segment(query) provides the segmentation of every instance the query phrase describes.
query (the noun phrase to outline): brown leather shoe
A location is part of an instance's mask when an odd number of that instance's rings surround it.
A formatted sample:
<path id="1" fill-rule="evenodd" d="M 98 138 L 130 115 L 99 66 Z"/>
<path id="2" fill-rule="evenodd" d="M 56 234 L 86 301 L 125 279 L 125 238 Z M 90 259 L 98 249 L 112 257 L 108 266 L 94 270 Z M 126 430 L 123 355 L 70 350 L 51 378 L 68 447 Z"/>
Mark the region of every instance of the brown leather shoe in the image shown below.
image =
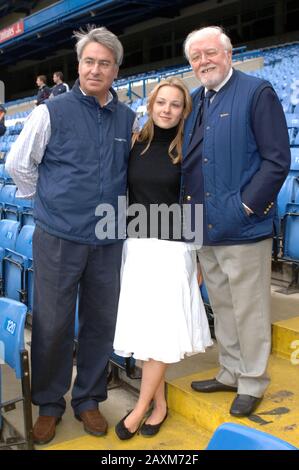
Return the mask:
<path id="1" fill-rule="evenodd" d="M 46 444 L 52 440 L 55 436 L 56 425 L 60 422 L 61 418 L 53 416 L 39 416 L 33 428 L 33 440 L 35 444 L 42 445 Z"/>
<path id="2" fill-rule="evenodd" d="M 108 424 L 104 416 L 100 413 L 98 409 L 88 410 L 83 412 L 75 416 L 78 420 L 83 422 L 84 430 L 88 433 L 94 436 L 102 436 L 106 434 L 108 428 Z"/>

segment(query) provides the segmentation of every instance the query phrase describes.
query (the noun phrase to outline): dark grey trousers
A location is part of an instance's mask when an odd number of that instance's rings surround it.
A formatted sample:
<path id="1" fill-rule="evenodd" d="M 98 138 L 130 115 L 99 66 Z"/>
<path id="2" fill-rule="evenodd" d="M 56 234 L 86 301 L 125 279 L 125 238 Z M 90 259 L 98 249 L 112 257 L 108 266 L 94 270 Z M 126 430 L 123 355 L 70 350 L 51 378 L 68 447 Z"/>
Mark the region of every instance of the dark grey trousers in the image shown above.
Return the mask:
<path id="1" fill-rule="evenodd" d="M 75 313 L 76 301 L 79 287 L 79 326 L 77 368 L 77 375 L 72 392 L 72 406 L 76 415 L 86 410 L 97 408 L 98 403 L 107 398 L 107 363 L 112 350 L 119 294 L 122 241 L 107 245 L 89 245 L 71 242 L 51 235 L 37 226 L 33 238 L 34 278 L 34 296 L 31 355 L 32 363 L 32 402 L 40 407 L 40 415 L 61 416 L 65 409 L 64 396 L 71 386 L 73 359 Z"/>

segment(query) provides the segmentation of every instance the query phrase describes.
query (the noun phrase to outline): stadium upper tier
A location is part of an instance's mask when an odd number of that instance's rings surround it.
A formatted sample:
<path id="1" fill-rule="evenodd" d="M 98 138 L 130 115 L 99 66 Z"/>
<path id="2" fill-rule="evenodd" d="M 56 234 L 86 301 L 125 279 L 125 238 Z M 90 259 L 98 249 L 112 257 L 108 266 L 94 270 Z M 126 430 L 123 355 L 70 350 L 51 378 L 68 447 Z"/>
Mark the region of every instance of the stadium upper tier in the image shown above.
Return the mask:
<path id="1" fill-rule="evenodd" d="M 72 47 L 72 38 L 73 30 L 85 26 L 89 23 L 107 25 L 115 32 L 122 31 L 127 27 L 142 21 L 166 14 L 170 19 L 177 15 L 180 8 L 195 4 L 197 0 L 153 0 L 149 1 L 137 0 L 130 2 L 123 0 L 61 0 L 24 18 L 16 23 L 6 28 L 2 33 L 4 37 L 0 39 L 0 67 L 18 62 L 22 58 L 38 59 L 43 58 L 59 48 Z M 22 2 L 25 9 L 27 2 Z M 4 2 L 16 4 L 19 2 Z"/>

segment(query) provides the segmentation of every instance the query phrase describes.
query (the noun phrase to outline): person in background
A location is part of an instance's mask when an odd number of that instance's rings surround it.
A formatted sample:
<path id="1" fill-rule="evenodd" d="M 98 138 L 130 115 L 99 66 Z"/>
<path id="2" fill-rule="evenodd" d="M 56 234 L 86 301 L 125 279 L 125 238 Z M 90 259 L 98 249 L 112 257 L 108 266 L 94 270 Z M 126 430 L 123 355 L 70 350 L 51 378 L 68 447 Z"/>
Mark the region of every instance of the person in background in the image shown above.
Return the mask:
<path id="1" fill-rule="evenodd" d="M 112 349 L 118 302 L 121 259 L 124 234 L 118 231 L 118 197 L 125 198 L 127 185 L 127 168 L 133 123 L 135 118 L 133 111 L 119 101 L 112 84 L 117 75 L 123 56 L 123 47 L 117 37 L 105 27 L 76 32 L 79 78 L 70 92 L 61 95 L 39 106 L 32 112 L 7 158 L 6 169 L 18 186 L 17 197 L 35 198 L 35 216 L 36 226 L 33 238 L 34 292 L 31 354 L 32 360 L 32 402 L 39 407 L 39 416 L 34 426 L 33 433 L 34 443 L 45 444 L 54 438 L 57 425 L 65 411 L 66 403 L 64 397 L 72 384 L 73 355 L 76 303 L 78 299 L 79 326 L 77 360 L 77 374 L 72 391 L 72 407 L 76 418 L 82 422 L 86 432 L 95 436 L 103 436 L 107 431 L 108 423 L 98 408 L 98 404 L 107 399 L 107 365 Z M 97 227 L 101 220 L 97 215 L 101 207 L 111 207 L 113 215 L 111 222 L 115 229 L 114 236 L 100 236 Z"/>
<path id="2" fill-rule="evenodd" d="M 37 96 L 36 103 L 37 106 L 41 104 L 46 100 L 49 98 L 51 91 L 49 87 L 47 85 L 47 79 L 45 75 L 39 75 L 38 77 L 37 75 L 36 83 L 39 89 L 38 92 Z"/>
<path id="3" fill-rule="evenodd" d="M 129 199 L 128 238 L 124 244 L 121 288 L 114 345 L 116 354 L 127 357 L 133 353 L 135 358 L 143 361 L 142 378 L 139 398 L 134 409 L 116 425 L 115 430 L 118 437 L 123 440 L 132 438 L 139 428 L 153 399 L 153 409 L 140 428 L 140 433 L 145 436 L 156 435 L 167 416 L 167 406 L 165 394 L 165 374 L 168 364 L 180 361 L 187 355 L 203 351 L 212 344 L 208 324 L 197 281 L 196 251 L 193 245 L 183 242 L 181 238 L 181 208 L 179 204 L 183 129 L 185 120 L 191 110 L 191 99 L 185 84 L 178 78 L 169 78 L 160 82 L 151 93 L 148 104 L 149 119 L 141 131 L 133 135 L 133 145 L 129 159 L 128 180 Z M 135 220 L 129 209 L 137 206 L 145 210 L 145 216 L 135 232 Z M 151 212 L 156 205 L 167 210 L 172 210 L 165 219 L 155 220 Z"/>
<path id="4" fill-rule="evenodd" d="M 55 84 L 51 90 L 50 99 L 51 99 L 56 96 L 64 93 L 68 91 L 67 88 L 66 84 L 63 83 L 63 73 L 60 71 L 56 71 L 58 72 L 54 72 L 53 77 L 53 81 Z"/>
<path id="5" fill-rule="evenodd" d="M 199 204 L 203 205 L 203 245 L 198 254 L 211 305 L 215 318 L 215 329 L 219 352 L 220 369 L 216 377 L 208 380 L 192 382 L 191 386 L 196 392 L 207 393 L 221 391 L 237 392 L 230 409 L 231 415 L 238 417 L 250 415 L 257 407 L 269 382 L 267 367 L 271 346 L 270 295 L 272 239 L 276 217 L 276 197 L 289 171 L 290 155 L 288 132 L 282 106 L 273 88 L 269 82 L 243 73 L 232 68 L 232 43 L 220 27 L 206 27 L 190 33 L 185 42 L 185 54 L 201 86 L 192 94 L 193 110 L 186 123 L 182 167 L 182 203 L 190 205 L 193 210 Z"/>
<path id="6" fill-rule="evenodd" d="M 0 137 L 5 134 L 6 130 L 5 122 L 5 118 L 6 110 L 4 106 L 0 104 Z"/>

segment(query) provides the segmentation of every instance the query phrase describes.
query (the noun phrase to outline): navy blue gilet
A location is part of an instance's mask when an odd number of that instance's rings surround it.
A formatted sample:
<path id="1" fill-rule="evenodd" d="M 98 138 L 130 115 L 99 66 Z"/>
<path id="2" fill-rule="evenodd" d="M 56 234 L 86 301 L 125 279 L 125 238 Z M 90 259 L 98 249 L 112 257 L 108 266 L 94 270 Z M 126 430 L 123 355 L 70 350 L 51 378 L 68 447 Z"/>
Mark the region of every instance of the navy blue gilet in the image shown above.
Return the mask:
<path id="1" fill-rule="evenodd" d="M 126 196 L 127 184 L 127 166 L 131 143 L 131 133 L 135 116 L 132 110 L 118 100 L 116 93 L 111 89 L 113 100 L 102 108 L 94 97 L 83 95 L 77 81 L 71 92 L 60 95 L 54 99 L 46 102 L 49 111 L 51 124 L 51 136 L 42 161 L 39 167 L 39 173 L 35 203 L 35 215 L 36 223 L 50 234 L 76 242 L 88 244 L 105 244 L 112 243 L 125 236 L 122 228 L 118 231 L 118 196 Z M 110 209 L 109 216 L 114 233 L 109 232 L 109 238 L 99 239 L 96 233 L 97 224 L 100 220 L 98 208 L 105 204 Z"/>

